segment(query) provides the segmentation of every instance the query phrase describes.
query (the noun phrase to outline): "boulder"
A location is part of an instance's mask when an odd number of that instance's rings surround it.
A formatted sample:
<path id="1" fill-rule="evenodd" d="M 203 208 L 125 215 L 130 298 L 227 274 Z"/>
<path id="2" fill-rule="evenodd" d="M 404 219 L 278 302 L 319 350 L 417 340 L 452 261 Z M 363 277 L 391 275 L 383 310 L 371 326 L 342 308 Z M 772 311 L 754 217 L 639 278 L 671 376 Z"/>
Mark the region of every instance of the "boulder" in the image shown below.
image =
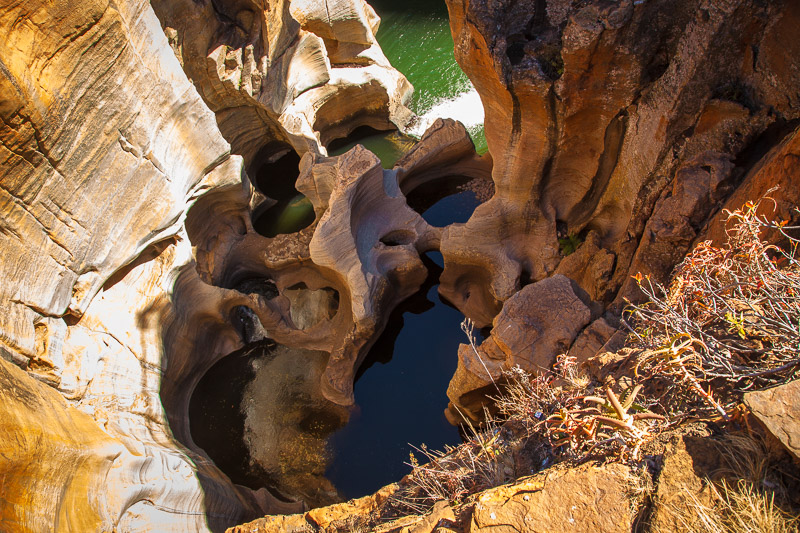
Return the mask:
<path id="1" fill-rule="evenodd" d="M 630 480 L 633 475 L 628 467 L 618 464 L 608 464 L 603 466 L 585 465 L 572 469 L 550 471 L 484 492 L 479 495 L 474 506 L 471 522 L 466 530 L 470 533 L 484 532 L 509 533 L 521 531 L 554 533 L 559 532 L 630 532 L 632 524 L 629 496 Z"/>
<path id="2" fill-rule="evenodd" d="M 771 435 L 779 441 L 793 457 L 795 461 L 800 462 L 800 379 L 768 390 L 747 393 L 744 398 L 744 403 L 767 431 Z"/>
<path id="3" fill-rule="evenodd" d="M 656 531 L 679 533 L 693 527 L 701 527 L 700 519 L 695 511 L 697 503 L 708 506 L 714 505 L 716 495 L 710 485 L 710 480 L 722 466 L 719 450 L 713 441 L 701 438 L 688 436 L 676 436 L 668 444 L 664 452 L 660 471 L 657 477 L 657 484 L 653 497 L 653 508 L 650 522 Z M 696 523 L 685 523 L 686 519 L 699 521 Z"/>
<path id="4" fill-rule="evenodd" d="M 482 420 L 485 397 L 482 393 L 497 394 L 504 378 L 503 372 L 517 366 L 530 373 L 540 373 L 550 369 L 557 355 L 566 353 L 578 334 L 592 320 L 592 311 L 576 293 L 569 279 L 561 275 L 556 275 L 527 286 L 507 300 L 502 310 L 494 320 L 491 335 L 478 346 L 461 345 L 459 349 L 459 363 L 455 374 L 448 387 L 447 393 L 450 401 L 447 412 L 448 419 L 455 424 L 462 423 L 462 415 L 474 420 Z"/>

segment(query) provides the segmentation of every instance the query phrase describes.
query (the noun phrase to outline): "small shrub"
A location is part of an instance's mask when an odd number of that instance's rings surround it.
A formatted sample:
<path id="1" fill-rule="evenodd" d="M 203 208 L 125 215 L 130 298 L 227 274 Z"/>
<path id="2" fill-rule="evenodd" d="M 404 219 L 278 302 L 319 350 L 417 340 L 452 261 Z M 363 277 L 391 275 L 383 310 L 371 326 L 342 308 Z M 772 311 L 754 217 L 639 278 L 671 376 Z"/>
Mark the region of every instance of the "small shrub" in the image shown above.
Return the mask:
<path id="1" fill-rule="evenodd" d="M 399 507 L 414 513 L 421 513 L 431 508 L 436 501 L 445 500 L 456 506 L 466 503 L 471 496 L 481 491 L 513 480 L 516 469 L 515 450 L 535 448 L 539 450 L 537 470 L 567 459 L 579 461 L 601 455 L 614 460 L 639 462 L 641 445 L 653 438 L 665 423 L 664 417 L 650 412 L 636 401 L 641 388 L 637 386 L 616 393 L 607 385 L 602 397 L 593 395 L 587 379 L 579 375 L 574 359 L 563 355 L 558 358 L 553 371 L 532 375 L 517 367 L 505 373 L 497 389 L 502 391 L 494 400 L 499 412 L 495 418 L 486 413 L 487 422 L 479 431 L 467 421 L 470 438 L 463 444 L 440 451 L 433 451 L 424 446 L 415 449 L 428 461 L 423 465 L 413 453 L 409 464 L 412 468 L 408 485 L 398 497 Z M 464 330 L 472 342 L 467 323 Z"/>
<path id="2" fill-rule="evenodd" d="M 665 421 L 665 417 L 651 412 L 635 401 L 642 387 L 634 386 L 623 390 L 617 395 L 609 384 L 604 389 L 603 397 L 591 394 L 586 381 L 575 377 L 575 362 L 562 355 L 557 366 L 561 372 L 530 376 L 517 367 L 511 374 L 506 394 L 496 400 L 500 410 L 508 419 L 522 422 L 526 427 L 529 438 L 537 438 L 548 442 L 555 457 L 559 459 L 577 459 L 581 462 L 593 454 L 625 460 L 638 461 L 640 447 L 654 436 L 658 426 Z"/>
<path id="3" fill-rule="evenodd" d="M 665 287 L 640 274 L 634 277 L 649 301 L 641 305 L 629 304 L 625 322 L 634 335 L 634 346 L 642 348 L 637 372 L 646 379 L 659 376 L 671 378 L 666 388 L 677 396 L 693 394 L 724 417 L 737 397 L 729 392 L 763 388 L 792 379 L 800 367 L 800 264 L 797 257 L 798 240 L 787 233 L 787 221 L 774 222 L 758 215 L 759 201 L 729 213 L 728 245 L 716 248 L 709 241 L 699 244 L 676 269 L 672 282 Z M 782 248 L 766 242 L 762 235 L 766 229 L 777 232 L 783 239 Z M 673 396 L 672 408 L 679 403 Z"/>
<path id="4" fill-rule="evenodd" d="M 583 241 L 578 235 L 574 234 L 570 234 L 565 237 L 558 239 L 559 247 L 560 251 L 562 255 L 567 256 L 575 252 L 582 243 Z"/>

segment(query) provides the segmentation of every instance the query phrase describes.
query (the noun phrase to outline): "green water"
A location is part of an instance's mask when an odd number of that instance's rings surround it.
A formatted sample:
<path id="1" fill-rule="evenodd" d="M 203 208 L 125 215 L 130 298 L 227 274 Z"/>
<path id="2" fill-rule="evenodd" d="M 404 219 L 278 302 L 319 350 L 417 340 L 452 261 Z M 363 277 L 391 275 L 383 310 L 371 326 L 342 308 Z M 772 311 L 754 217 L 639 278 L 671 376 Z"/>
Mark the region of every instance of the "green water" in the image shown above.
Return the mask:
<path id="1" fill-rule="evenodd" d="M 272 238 L 280 234 L 290 234 L 299 231 L 313 223 L 315 219 L 315 215 L 311 201 L 303 195 L 298 193 L 290 199 L 280 201 L 255 220 L 254 227 L 261 235 Z"/>
<path id="2" fill-rule="evenodd" d="M 391 169 L 398 160 L 417 143 L 415 139 L 395 131 L 389 132 L 378 132 L 371 128 L 365 127 L 356 129 L 348 138 L 331 144 L 328 148 L 328 155 L 333 156 L 340 155 L 348 151 L 359 143 L 375 154 L 381 161 L 383 169 Z"/>
<path id="3" fill-rule="evenodd" d="M 444 101 L 453 100 L 473 89 L 470 81 L 455 61 L 453 50 L 454 45 L 449 25 L 447 9 L 444 0 L 367 0 L 381 18 L 381 23 L 377 38 L 382 50 L 393 66 L 403 73 L 415 88 L 409 107 L 417 114 L 423 116 Z M 478 120 L 468 120 L 474 115 L 476 97 L 454 109 L 450 106 L 451 115 L 465 123 L 479 153 L 484 153 L 487 149 L 483 130 L 482 117 Z"/>
<path id="4" fill-rule="evenodd" d="M 469 80 L 455 61 L 453 51 L 454 45 L 450 31 L 446 6 L 443 0 L 369 0 L 370 4 L 381 18 L 381 23 L 377 38 L 383 51 L 393 66 L 403 73 L 415 88 L 409 107 L 421 118 L 420 123 L 410 133 L 420 138 L 428 124 L 439 116 L 453 118 L 465 124 L 479 154 L 485 153 L 487 149 L 483 126 L 482 105 Z M 408 138 L 392 133 L 374 132 L 351 135 L 346 144 L 329 151 L 329 155 L 339 155 L 360 143 L 378 155 L 385 169 L 391 168 L 396 160 L 409 148 Z"/>
<path id="5" fill-rule="evenodd" d="M 453 53 L 454 45 L 450 31 L 446 6 L 444 0 L 368 0 L 370 4 L 382 19 L 377 38 L 384 53 L 394 67 L 403 73 L 416 89 L 410 106 L 413 111 L 422 114 L 443 98 L 452 98 L 470 89 L 471 85 L 467 77 L 456 63 Z"/>

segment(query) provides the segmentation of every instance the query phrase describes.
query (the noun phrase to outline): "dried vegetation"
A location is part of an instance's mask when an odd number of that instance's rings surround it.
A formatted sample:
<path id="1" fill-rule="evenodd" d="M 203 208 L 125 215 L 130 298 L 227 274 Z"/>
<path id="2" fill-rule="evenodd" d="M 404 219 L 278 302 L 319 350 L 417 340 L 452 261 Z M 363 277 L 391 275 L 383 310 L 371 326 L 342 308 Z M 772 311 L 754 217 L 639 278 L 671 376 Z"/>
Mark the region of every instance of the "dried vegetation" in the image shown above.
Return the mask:
<path id="1" fill-rule="evenodd" d="M 677 268 L 671 283 L 667 288 L 638 274 L 636 278 L 648 301 L 640 305 L 630 305 L 625 321 L 634 337 L 634 345 L 644 349 L 639 353 L 636 373 L 640 379 L 657 379 L 665 391 L 661 403 L 665 410 L 675 415 L 690 414 L 694 416 L 703 406 L 685 407 L 694 397 L 724 418 L 745 391 L 769 387 L 795 378 L 800 367 L 800 263 L 797 256 L 798 240 L 789 233 L 798 229 L 787 227 L 787 221 L 773 222 L 757 213 L 765 199 L 729 213 L 728 245 L 717 248 L 707 241 L 698 245 Z M 779 239 L 781 246 L 768 243 L 764 235 L 767 231 Z"/>
<path id="2" fill-rule="evenodd" d="M 505 373 L 497 388 L 492 415 L 486 410 L 486 424 L 479 429 L 467 424 L 468 439 L 462 445 L 435 452 L 423 446 L 416 449 L 424 463 L 411 454 L 412 471 L 395 504 L 409 513 L 425 513 L 436 501 L 445 500 L 456 508 L 464 507 L 477 492 L 511 481 L 520 475 L 520 449 L 529 457 L 526 474 L 560 463 L 580 463 L 591 459 L 622 461 L 645 473 L 649 466 L 642 450 L 665 429 L 678 427 L 682 420 L 704 418 L 728 422 L 743 393 L 795 379 L 800 368 L 800 264 L 797 257 L 798 240 L 786 221 L 774 222 L 758 214 L 762 203 L 757 201 L 729 214 L 729 240 L 726 246 L 716 248 L 709 242 L 700 243 L 677 268 L 670 284 L 666 287 L 638 274 L 635 278 L 648 301 L 629 305 L 622 322 L 630 329 L 625 373 L 597 384 L 582 376 L 576 362 L 565 355 L 559 356 L 552 370 L 532 375 L 517 367 Z M 692 520 L 681 518 L 691 532 L 797 531 L 797 520 L 789 518 L 775 503 L 776 490 L 765 490 L 765 467 L 754 462 L 765 454 L 752 451 L 737 455 L 744 447 L 736 444 L 728 455 L 738 474 L 714 486 L 714 506 L 695 501 Z M 469 320 L 461 326 L 479 357 Z M 762 470 L 743 475 L 746 468 Z"/>

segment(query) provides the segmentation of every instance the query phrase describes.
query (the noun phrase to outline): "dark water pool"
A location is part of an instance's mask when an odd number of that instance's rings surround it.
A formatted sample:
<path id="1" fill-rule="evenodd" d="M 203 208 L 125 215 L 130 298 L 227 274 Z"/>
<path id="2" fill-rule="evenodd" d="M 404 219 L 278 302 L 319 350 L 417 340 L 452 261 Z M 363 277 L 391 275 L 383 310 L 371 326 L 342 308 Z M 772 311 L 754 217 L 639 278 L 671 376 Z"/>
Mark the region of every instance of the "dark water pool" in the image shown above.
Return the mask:
<path id="1" fill-rule="evenodd" d="M 443 268 L 442 254 L 430 251 L 423 259 L 430 273 L 420 292 L 403 302 L 390 316 L 387 328 L 373 347 L 358 373 L 354 389 L 356 404 L 348 424 L 333 435 L 329 442 L 332 460 L 326 474 L 344 497 L 351 498 L 366 495 L 385 485 L 398 480 L 411 471 L 407 464 L 412 447 L 424 444 L 433 449 L 443 449 L 445 445 L 456 445 L 461 441 L 458 429 L 447 422 L 443 412 L 447 405 L 446 389 L 456 369 L 458 345 L 467 341 L 459 326 L 464 318 L 462 313 L 440 298 L 438 292 L 438 280 Z M 455 192 L 422 209 L 422 215 L 430 224 L 443 226 L 456 222 L 465 222 L 480 202 L 472 191 Z"/>
<path id="2" fill-rule="evenodd" d="M 265 485 L 265 472 L 252 468 L 249 452 L 243 438 L 245 417 L 240 408 L 246 387 L 255 375 L 251 360 L 274 347 L 274 343 L 267 341 L 235 352 L 220 360 L 205 374 L 196 387 L 189 404 L 189 415 L 191 434 L 195 443 L 205 451 L 218 467 L 230 477 L 233 482 L 256 489 Z"/>
<path id="3" fill-rule="evenodd" d="M 456 370 L 458 344 L 465 340 L 459 326 L 464 316 L 439 298 L 437 281 L 442 257 L 436 252 L 433 259 L 425 259 L 432 272 L 422 291 L 405 302 L 392 313 L 386 330 L 371 350 L 360 371 L 354 389 L 356 404 L 348 424 L 333 435 L 329 442 L 333 459 L 326 475 L 345 498 L 360 497 L 399 479 L 411 470 L 407 465 L 412 444 L 418 446 L 424 443 L 435 450 L 461 442 L 458 429 L 448 423 L 443 413 L 448 401 L 445 393 L 450 379 Z"/>
<path id="4" fill-rule="evenodd" d="M 271 199 L 270 203 L 265 203 L 263 208 L 256 210 L 253 215 L 254 229 L 261 235 L 272 238 L 277 235 L 293 233 L 310 225 L 315 219 L 312 202 L 294 188 L 299 172 L 300 157 L 290 146 L 277 143 L 273 143 L 264 147 L 255 158 L 254 168 L 248 169 L 254 176 L 254 182 L 257 190 Z"/>
<path id="5" fill-rule="evenodd" d="M 193 439 L 234 482 L 256 489 L 265 486 L 288 498 L 302 498 L 314 505 L 325 505 L 339 499 L 363 496 L 401 478 L 411 470 L 406 464 L 413 445 L 439 449 L 460 443 L 459 430 L 448 423 L 443 413 L 447 405 L 446 388 L 456 368 L 458 345 L 466 341 L 460 327 L 464 315 L 440 298 L 437 291 L 443 262 L 440 252 L 430 252 L 422 258 L 430 273 L 419 293 L 402 303 L 392 314 L 384 331 L 358 372 L 354 389 L 356 405 L 348 412 L 321 397 L 317 388 L 328 357 L 323 353 L 278 346 L 268 340 L 253 344 L 222 359 L 201 379 L 191 399 L 189 413 Z M 420 209 L 430 223 L 442 226 L 467 219 L 479 202 L 473 192 L 451 194 Z"/>

